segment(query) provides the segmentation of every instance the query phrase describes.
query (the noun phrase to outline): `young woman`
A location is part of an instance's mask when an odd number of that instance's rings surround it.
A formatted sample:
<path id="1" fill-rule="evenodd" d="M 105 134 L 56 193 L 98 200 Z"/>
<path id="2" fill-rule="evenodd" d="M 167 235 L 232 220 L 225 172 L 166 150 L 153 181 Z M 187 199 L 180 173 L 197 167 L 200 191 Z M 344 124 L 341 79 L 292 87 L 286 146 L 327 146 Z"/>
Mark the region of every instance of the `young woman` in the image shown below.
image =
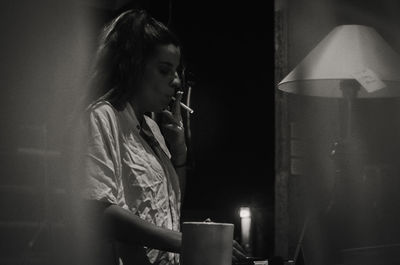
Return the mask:
<path id="1" fill-rule="evenodd" d="M 187 152 L 180 106 L 182 96 L 179 69 L 181 65 L 181 49 L 178 40 L 167 28 L 144 11 L 129 10 L 117 17 L 106 27 L 98 50 L 95 69 L 91 87 L 95 89 L 94 101 L 87 110 L 87 149 L 84 163 L 85 173 L 81 187 L 89 209 L 94 210 L 88 226 L 92 228 L 97 237 L 92 244 L 92 256 L 96 257 L 95 264 L 179 264 L 179 253 L 181 248 L 180 215 L 181 196 L 184 186 Z M 159 113 L 163 116 L 161 126 L 151 119 L 148 113 Z M 235 241 L 234 260 L 244 257 Z M 103 231 L 100 236 L 98 231 Z"/>

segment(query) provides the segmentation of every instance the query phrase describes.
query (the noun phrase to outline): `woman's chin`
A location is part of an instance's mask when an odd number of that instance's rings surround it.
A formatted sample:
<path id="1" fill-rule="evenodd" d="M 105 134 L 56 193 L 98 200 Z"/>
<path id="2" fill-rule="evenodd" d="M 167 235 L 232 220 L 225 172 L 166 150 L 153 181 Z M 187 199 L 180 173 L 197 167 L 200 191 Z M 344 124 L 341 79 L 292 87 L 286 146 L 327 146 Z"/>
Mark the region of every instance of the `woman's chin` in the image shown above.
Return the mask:
<path id="1" fill-rule="evenodd" d="M 166 104 L 164 104 L 160 109 L 160 111 L 162 111 L 166 110 L 170 111 L 171 108 L 170 107 L 168 103 Z"/>
<path id="2" fill-rule="evenodd" d="M 170 109 L 168 105 L 164 106 L 166 105 L 159 107 L 158 108 L 154 108 L 153 112 L 158 113 L 163 112 L 165 110 L 169 110 Z"/>

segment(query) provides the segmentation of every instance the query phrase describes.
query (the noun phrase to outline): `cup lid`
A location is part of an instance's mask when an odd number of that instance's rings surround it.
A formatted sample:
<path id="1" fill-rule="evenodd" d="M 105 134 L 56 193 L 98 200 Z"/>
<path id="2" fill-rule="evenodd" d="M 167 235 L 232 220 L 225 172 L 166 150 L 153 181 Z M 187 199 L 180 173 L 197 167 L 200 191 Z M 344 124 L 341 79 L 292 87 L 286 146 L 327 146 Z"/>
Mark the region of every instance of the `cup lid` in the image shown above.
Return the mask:
<path id="1" fill-rule="evenodd" d="M 213 225 L 230 226 L 235 226 L 231 223 L 226 223 L 210 222 L 183 222 L 183 225 Z"/>

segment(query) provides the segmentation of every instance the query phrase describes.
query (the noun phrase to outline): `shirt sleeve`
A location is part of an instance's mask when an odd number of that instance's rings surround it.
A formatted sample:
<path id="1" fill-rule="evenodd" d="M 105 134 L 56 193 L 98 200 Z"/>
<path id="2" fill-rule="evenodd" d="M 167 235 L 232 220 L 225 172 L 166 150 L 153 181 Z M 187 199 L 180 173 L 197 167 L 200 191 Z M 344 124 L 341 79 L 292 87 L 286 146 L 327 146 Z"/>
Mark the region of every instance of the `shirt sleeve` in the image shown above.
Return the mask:
<path id="1" fill-rule="evenodd" d="M 112 121 L 106 119 L 108 116 L 102 117 L 97 113 L 92 111 L 89 116 L 87 150 L 85 160 L 85 167 L 86 183 L 83 196 L 87 199 L 97 200 L 117 204 L 118 191 L 120 186 L 118 179 L 118 168 L 117 148 L 113 134 L 113 130 Z"/>

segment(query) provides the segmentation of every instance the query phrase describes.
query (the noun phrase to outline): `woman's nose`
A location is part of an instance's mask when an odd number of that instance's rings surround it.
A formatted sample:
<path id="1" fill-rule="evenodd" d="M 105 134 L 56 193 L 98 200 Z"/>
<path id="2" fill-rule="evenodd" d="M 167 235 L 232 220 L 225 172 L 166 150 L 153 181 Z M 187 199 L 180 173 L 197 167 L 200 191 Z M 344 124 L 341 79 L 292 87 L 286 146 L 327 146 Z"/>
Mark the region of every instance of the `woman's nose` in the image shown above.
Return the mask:
<path id="1" fill-rule="evenodd" d="M 181 80 L 177 72 L 175 72 L 174 77 L 171 81 L 170 84 L 170 86 L 174 88 L 176 90 L 180 88 L 181 86 Z"/>

